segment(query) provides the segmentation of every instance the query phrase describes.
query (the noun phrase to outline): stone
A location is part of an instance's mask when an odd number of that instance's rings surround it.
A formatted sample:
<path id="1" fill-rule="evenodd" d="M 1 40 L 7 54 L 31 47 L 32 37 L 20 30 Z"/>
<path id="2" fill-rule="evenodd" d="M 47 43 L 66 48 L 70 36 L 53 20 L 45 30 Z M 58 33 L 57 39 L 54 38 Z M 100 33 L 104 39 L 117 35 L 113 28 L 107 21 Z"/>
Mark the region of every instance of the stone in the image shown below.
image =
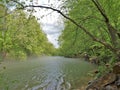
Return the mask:
<path id="1" fill-rule="evenodd" d="M 86 89 L 87 90 L 120 90 L 120 62 L 116 62 L 118 63 L 114 63 L 116 64 L 114 65 L 112 70 L 114 71 L 105 74 L 99 78 L 94 80 L 91 82 L 90 83 Z M 110 66 L 108 65 L 107 65 L 108 67 Z"/>
<path id="2" fill-rule="evenodd" d="M 113 67 L 113 73 L 118 74 L 120 74 L 120 62 L 117 62 Z"/>
<path id="3" fill-rule="evenodd" d="M 93 81 L 87 86 L 86 90 L 102 90 L 104 86 L 105 87 L 107 85 L 111 84 L 111 83 L 115 82 L 116 78 L 116 75 L 113 73 L 108 73 L 99 78 Z"/>
<path id="4" fill-rule="evenodd" d="M 108 85 L 102 90 L 118 90 L 117 86 L 115 85 Z"/>
<path id="5" fill-rule="evenodd" d="M 115 85 L 119 87 L 120 87 L 120 73 L 118 76 L 117 74 L 117 80 L 116 78 Z"/>

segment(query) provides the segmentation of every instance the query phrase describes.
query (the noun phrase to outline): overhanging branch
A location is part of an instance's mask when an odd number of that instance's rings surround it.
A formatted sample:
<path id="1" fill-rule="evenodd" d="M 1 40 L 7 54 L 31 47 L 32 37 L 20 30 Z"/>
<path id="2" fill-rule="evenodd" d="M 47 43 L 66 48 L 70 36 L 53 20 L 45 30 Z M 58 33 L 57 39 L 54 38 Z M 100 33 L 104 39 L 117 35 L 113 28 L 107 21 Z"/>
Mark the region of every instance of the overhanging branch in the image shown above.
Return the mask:
<path id="1" fill-rule="evenodd" d="M 101 6 L 99 2 L 96 0 L 92 0 L 92 1 L 99 11 L 104 18 L 105 20 L 105 22 L 109 22 L 109 19 L 106 14 L 104 10 Z"/>
<path id="2" fill-rule="evenodd" d="M 98 10 L 101 14 L 105 20 L 106 25 L 108 29 L 111 39 L 111 41 L 114 47 L 116 48 L 118 43 L 117 42 L 117 29 L 112 26 L 108 17 L 105 12 L 105 11 L 102 7 L 98 1 L 99 0 L 92 0 L 92 1 L 97 8 Z"/>
<path id="3" fill-rule="evenodd" d="M 88 31 L 90 30 L 88 30 L 81 25 L 79 24 L 75 21 L 69 17 L 64 14 L 59 10 L 51 7 L 39 5 L 38 6 L 32 5 L 28 5 L 30 6 L 26 6 L 23 8 L 32 7 L 42 8 L 49 9 L 55 11 L 61 15 L 65 18 L 70 21 L 74 24 L 81 29 L 94 40 L 96 38 Z"/>
<path id="4" fill-rule="evenodd" d="M 90 37 L 94 40 L 93 41 L 99 42 L 100 43 L 112 51 L 115 51 L 115 49 L 109 44 L 104 41 L 101 40 L 97 38 L 88 31 L 90 30 L 88 30 L 84 27 L 76 22 L 76 21 L 69 17 L 64 14 L 59 10 L 51 7 L 39 5 L 35 6 L 37 5 L 28 5 L 24 6 L 20 4 L 22 7 L 23 8 L 17 8 L 20 9 L 24 9 L 28 7 L 42 8 L 52 10 L 57 12 L 58 13 L 71 22 L 82 30 Z M 11 0 L 13 1 L 15 0 Z M 95 0 L 93 0 L 93 1 L 94 1 Z M 16 1 L 16 3 L 17 3 L 17 2 Z M 18 4 L 19 4 L 19 3 L 18 2 Z"/>

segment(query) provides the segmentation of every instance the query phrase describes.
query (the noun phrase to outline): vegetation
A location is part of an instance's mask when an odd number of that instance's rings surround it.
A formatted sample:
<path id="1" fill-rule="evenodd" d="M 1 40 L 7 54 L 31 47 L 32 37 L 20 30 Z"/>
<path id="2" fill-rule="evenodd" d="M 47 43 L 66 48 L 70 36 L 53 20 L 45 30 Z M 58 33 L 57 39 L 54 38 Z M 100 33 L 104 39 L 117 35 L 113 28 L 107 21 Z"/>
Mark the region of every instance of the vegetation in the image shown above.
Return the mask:
<path id="1" fill-rule="evenodd" d="M 65 22 L 65 29 L 62 34 L 59 40 L 61 45 L 60 48 L 61 55 L 70 56 L 78 55 L 82 53 L 86 53 L 90 56 L 95 56 L 99 57 L 101 61 L 108 62 L 112 57 L 112 62 L 114 58 L 115 62 L 116 61 L 120 59 L 119 57 L 120 55 L 119 50 L 120 52 L 120 26 L 119 28 L 120 20 L 120 13 L 117 9 L 119 8 L 120 2 L 119 0 L 115 1 L 111 0 L 99 0 L 101 1 L 95 0 L 74 0 L 76 1 L 71 0 L 67 0 L 67 1 L 65 4 L 67 7 L 69 11 L 69 15 L 75 22 L 76 23 L 69 21 L 69 20 Z M 77 22 L 77 26 L 76 24 Z"/>
<path id="2" fill-rule="evenodd" d="M 99 63 L 100 67 L 98 68 L 100 73 L 99 72 L 98 77 L 105 72 L 112 69 L 112 67 L 113 63 L 119 61 L 120 59 L 120 14 L 119 10 L 120 2 L 119 0 L 70 0 L 62 0 L 65 1 L 62 8 L 64 9 L 63 12 L 52 7 L 38 5 L 40 6 L 30 5 L 26 5 L 25 2 L 20 2 L 20 0 L 0 0 L 0 59 L 2 60 L 5 58 L 11 58 L 24 59 L 28 56 L 35 55 L 35 56 L 40 55 L 51 55 L 56 54 L 53 52 L 57 51 L 56 56 L 57 55 L 60 55 L 70 57 L 79 57 L 87 55 L 88 56 L 90 61 L 95 60 L 94 63 Z M 30 14 L 25 15 L 27 14 L 22 10 L 30 7 L 36 7 L 50 9 L 57 12 L 67 19 L 66 21 L 65 19 L 65 28 L 62 33 L 62 34 L 59 39 L 60 47 L 58 50 L 55 49 L 52 44 L 47 41 L 46 35 L 42 31 L 35 17 Z M 64 11 L 67 11 L 68 16 L 66 15 Z M 9 10 L 13 8 L 17 8 L 14 10 Z M 30 12 L 32 12 L 32 10 L 31 10 L 26 9 Z M 34 0 L 30 0 L 31 3 Z M 105 63 L 110 63 L 108 64 Z"/>
<path id="3" fill-rule="evenodd" d="M 120 41 L 120 33 L 119 28 L 120 30 L 119 23 L 120 23 L 119 18 L 119 14 L 120 15 L 119 11 L 115 10 L 119 8 L 120 1 L 119 0 L 115 1 L 111 0 L 107 1 L 108 0 L 100 0 L 102 1 L 94 0 L 89 1 L 87 0 L 82 0 L 76 1 L 66 0 L 62 8 L 67 11 L 68 11 L 68 16 L 59 10 L 55 9 L 51 7 L 43 6 L 26 5 L 25 2 L 21 2 L 14 0 L 12 0 L 13 4 L 12 5 L 10 0 L 5 1 L 8 5 L 8 7 L 11 6 L 16 6 L 17 10 L 13 13 L 14 18 L 19 16 L 19 14 L 14 14 L 18 12 L 22 14 L 19 18 L 23 19 L 20 23 L 18 18 L 15 22 L 19 22 L 20 24 L 19 24 L 21 30 L 16 30 L 12 28 L 13 31 L 8 30 L 11 27 L 8 28 L 4 27 L 6 30 L 2 31 L 1 35 L 3 39 L 2 41 L 6 39 L 5 38 L 6 37 L 8 32 L 11 33 L 12 38 L 11 39 L 11 43 L 19 43 L 12 48 L 12 46 L 8 44 L 7 45 L 3 45 L 3 43 L 0 44 L 6 47 L 5 48 L 1 46 L 2 47 L 1 51 L 3 54 L 7 52 L 9 52 L 11 56 L 12 54 L 10 53 L 14 53 L 16 54 L 12 56 L 17 56 L 17 58 L 20 52 L 21 56 L 25 56 L 33 54 L 39 54 L 39 55 L 48 53 L 47 54 L 51 53 L 51 50 L 55 51 L 53 47 L 53 46 L 48 43 L 43 42 L 39 42 L 38 37 L 42 38 L 40 36 L 40 34 L 37 38 L 33 30 L 35 29 L 30 29 L 36 27 L 34 28 L 39 29 L 34 25 L 30 25 L 34 22 L 35 18 L 33 16 L 28 18 L 24 19 L 27 16 L 22 12 L 18 10 L 22 9 L 24 9 L 28 7 L 36 7 L 50 9 L 59 13 L 65 18 L 67 19 L 65 22 L 65 29 L 59 39 L 60 45 L 59 51 L 59 55 L 61 55 L 69 57 L 78 57 L 82 55 L 82 54 L 86 54 L 94 59 L 97 57 L 101 64 L 101 62 L 113 64 L 113 62 L 119 61 L 120 57 L 120 45 L 119 47 Z M 5 21 L 10 19 L 6 18 L 10 18 L 10 14 L 3 19 L 5 25 L 6 24 L 7 25 Z M 35 36 L 35 40 L 31 40 L 33 39 L 33 37 L 28 39 L 31 35 Z M 21 31 L 19 36 L 16 31 Z M 6 16 L 6 9 L 5 10 L 5 15 L 2 16 Z M 26 33 L 30 32 L 30 35 L 26 34 Z M 24 25 L 23 26 L 22 29 L 20 25 Z M 42 40 L 47 41 L 47 38 L 46 40 L 42 39 Z M 19 41 L 19 40 L 24 40 L 20 42 Z M 13 23 L 12 19 L 8 22 L 12 21 Z M 14 30 L 15 31 L 14 35 L 13 34 Z M 38 41 L 39 43 L 41 45 L 38 45 Z M 15 26 L 12 27 L 18 26 L 14 24 Z M 28 27 L 29 25 L 30 27 L 29 29 Z M 19 29 L 18 27 L 15 29 Z M 4 34 L 5 37 L 4 38 L 3 35 Z M 40 49 L 36 49 L 36 47 L 38 48 Z M 29 1 L 32 2 L 33 0 Z M 3 6 L 6 8 L 5 5 Z M 27 31 L 24 30 L 25 28 Z M 13 35 L 14 37 L 14 39 L 13 40 Z"/>
<path id="4" fill-rule="evenodd" d="M 24 9 L 28 7 L 36 7 L 50 9 L 59 13 L 65 18 L 67 19 L 65 22 L 65 29 L 62 33 L 59 40 L 60 44 L 59 53 L 61 55 L 70 57 L 79 56 L 82 54 L 86 54 L 91 57 L 95 57 L 99 58 L 100 62 L 108 63 L 108 62 L 112 63 L 116 61 L 119 61 L 120 57 L 120 45 L 119 47 L 120 41 L 120 33 L 119 28 L 120 30 L 119 23 L 120 23 L 119 19 L 120 19 L 119 15 L 120 15 L 119 11 L 115 10 L 119 8 L 120 2 L 119 0 L 115 1 L 111 0 L 103 0 L 99 1 L 95 0 L 87 1 L 89 0 L 82 0 L 76 1 L 66 0 L 66 1 L 63 6 L 64 7 L 63 9 L 69 11 L 68 16 L 64 14 L 59 10 L 55 9 L 51 7 L 42 6 L 26 5 L 25 2 L 21 2 L 14 0 L 12 0 L 12 4 L 10 0 L 7 0 L 6 2 L 8 6 L 7 7 L 2 3 L 5 3 L 1 0 L 2 2 L 1 7 L 4 8 L 0 11 L 5 13 L 4 14 L 0 16 L 5 16 L 5 17 L 1 19 L 2 23 L 3 23 L 1 33 L 1 51 L 3 58 L 7 54 L 14 57 L 16 56 L 19 57 L 24 57 L 28 55 L 34 54 L 37 55 L 53 53 L 50 51 L 55 51 L 55 50 L 52 45 L 53 44 L 48 43 L 48 42 L 44 34 L 44 33 L 39 30 L 39 26 L 35 18 L 36 17 L 31 16 L 31 15 L 27 17 L 26 16 L 20 9 Z M 9 6 L 14 6 L 18 9 L 13 13 L 6 16 L 6 14 L 7 14 L 9 10 L 7 10 Z M 29 1 L 32 2 L 33 0 Z M 34 25 L 32 24 L 35 23 Z"/>
<path id="5" fill-rule="evenodd" d="M 14 58 L 20 59 L 24 59 L 28 56 L 33 55 L 44 55 L 44 54 L 48 55 L 53 54 L 54 50 L 55 50 L 53 46 L 50 42 L 48 42 L 46 35 L 44 33 L 40 28 L 40 26 L 35 17 L 31 15 L 28 16 L 21 10 L 12 11 L 12 13 L 8 10 L 7 9 L 5 6 L 1 5 L 2 9 L 1 7 L 0 13 L 2 12 L 3 15 L 0 15 L 3 18 L 0 18 L 1 23 L 0 30 L 0 47 L 1 59 L 6 58 L 6 57 L 10 59 L 11 57 Z"/>

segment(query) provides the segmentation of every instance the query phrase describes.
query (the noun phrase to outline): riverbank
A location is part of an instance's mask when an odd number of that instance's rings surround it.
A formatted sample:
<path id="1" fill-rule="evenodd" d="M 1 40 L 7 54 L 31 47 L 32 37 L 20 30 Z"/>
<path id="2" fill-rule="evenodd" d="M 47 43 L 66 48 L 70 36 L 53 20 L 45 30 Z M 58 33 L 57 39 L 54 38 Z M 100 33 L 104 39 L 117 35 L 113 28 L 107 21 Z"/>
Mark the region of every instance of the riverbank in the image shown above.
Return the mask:
<path id="1" fill-rule="evenodd" d="M 111 71 L 103 74 L 102 76 L 90 82 L 86 89 L 87 90 L 120 90 L 120 62 L 118 62 L 113 66 Z"/>

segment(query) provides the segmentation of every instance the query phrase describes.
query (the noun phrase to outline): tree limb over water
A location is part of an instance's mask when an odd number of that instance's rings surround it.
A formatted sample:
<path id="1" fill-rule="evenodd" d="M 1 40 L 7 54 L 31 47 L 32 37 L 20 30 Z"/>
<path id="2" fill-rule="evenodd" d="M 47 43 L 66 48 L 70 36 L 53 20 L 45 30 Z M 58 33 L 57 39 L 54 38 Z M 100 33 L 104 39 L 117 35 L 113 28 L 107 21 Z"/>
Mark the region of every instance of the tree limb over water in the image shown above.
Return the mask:
<path id="1" fill-rule="evenodd" d="M 84 27 L 76 22 L 76 21 L 66 15 L 62 12 L 60 12 L 62 11 L 48 6 L 36 5 L 25 5 L 25 6 L 19 2 L 15 0 L 11 0 L 14 2 L 20 5 L 22 7 L 16 9 L 24 9 L 30 7 L 38 8 L 42 8 L 51 10 L 55 11 L 61 15 L 66 19 L 68 20 L 74 24 L 86 33 L 88 36 L 92 38 L 92 40 L 100 43 L 109 49 L 113 52 L 117 51 L 116 50 L 113 46 L 104 41 L 99 39 L 100 38 L 96 38 L 93 34 L 92 36 L 92 33 L 88 32 L 90 31 Z"/>
<path id="2" fill-rule="evenodd" d="M 69 16 L 68 16 L 61 11 L 61 10 L 54 8 L 50 6 L 36 5 L 30 4 L 32 5 L 26 5 L 21 2 L 20 2 L 16 0 L 10 0 L 16 4 L 15 7 L 16 5 L 16 9 L 21 9 L 23 10 L 27 8 L 41 8 L 55 11 L 56 12 L 63 16 L 64 18 L 71 22 L 84 32 L 89 36 L 92 40 L 101 44 L 111 51 L 115 54 L 119 51 L 119 48 L 115 48 L 118 46 L 117 43 L 117 37 L 118 39 L 117 33 L 118 29 L 117 31 L 116 28 L 112 26 L 110 21 L 106 13 L 105 12 L 105 11 L 101 5 L 99 1 L 95 0 L 90 1 L 94 4 L 94 5 L 98 11 L 103 17 L 104 20 L 101 22 L 106 23 L 107 30 L 109 35 L 110 35 L 110 39 L 112 43 L 111 44 L 106 41 L 99 38 L 94 35 L 94 34 L 90 32 L 90 29 L 86 28 L 86 27 L 79 23 L 75 20 Z M 119 57 L 119 54 L 118 55 Z"/>

